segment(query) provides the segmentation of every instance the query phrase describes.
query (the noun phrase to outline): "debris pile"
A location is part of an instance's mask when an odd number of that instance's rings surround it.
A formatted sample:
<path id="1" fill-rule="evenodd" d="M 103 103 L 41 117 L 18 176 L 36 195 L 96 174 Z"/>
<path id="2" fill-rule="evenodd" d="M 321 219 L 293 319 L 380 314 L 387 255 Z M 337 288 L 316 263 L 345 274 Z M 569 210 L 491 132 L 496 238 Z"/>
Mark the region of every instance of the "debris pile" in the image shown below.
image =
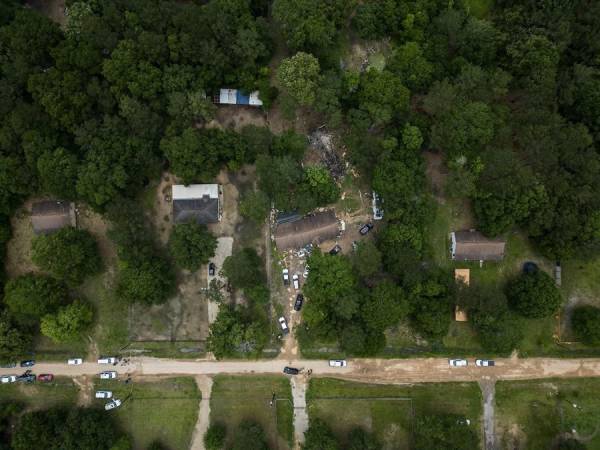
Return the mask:
<path id="1" fill-rule="evenodd" d="M 321 127 L 309 136 L 309 145 L 319 153 L 322 162 L 336 180 L 341 179 L 346 173 L 347 165 L 335 150 L 334 142 L 334 136 L 326 131 L 325 127 Z"/>

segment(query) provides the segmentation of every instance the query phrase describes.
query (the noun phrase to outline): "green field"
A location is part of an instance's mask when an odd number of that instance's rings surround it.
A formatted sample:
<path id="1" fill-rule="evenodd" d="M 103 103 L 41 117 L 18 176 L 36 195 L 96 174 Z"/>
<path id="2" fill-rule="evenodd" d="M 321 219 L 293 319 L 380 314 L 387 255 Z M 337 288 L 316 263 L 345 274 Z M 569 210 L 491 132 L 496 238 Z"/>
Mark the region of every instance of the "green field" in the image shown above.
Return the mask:
<path id="1" fill-rule="evenodd" d="M 552 379 L 511 382 L 501 381 L 496 384 L 496 428 L 499 442 L 502 442 L 502 448 L 508 448 L 534 450 L 545 450 L 552 447 L 553 440 L 561 433 L 572 433 L 573 429 L 590 450 L 600 448 L 600 379 L 583 378 L 579 379 Z"/>
<path id="2" fill-rule="evenodd" d="M 79 390 L 70 378 L 62 377 L 56 377 L 52 383 L 44 383 L 26 384 L 16 383 L 0 385 L 0 402 L 7 401 L 16 401 L 24 403 L 28 408 L 35 409 L 46 409 L 58 406 L 71 406 L 75 404 Z M 14 369 L 3 369 L 5 374 L 19 374 L 24 370 Z"/>
<path id="3" fill-rule="evenodd" d="M 461 414 L 471 420 L 471 426 L 478 428 L 481 414 L 481 395 L 479 387 L 474 383 L 450 383 L 440 384 L 428 383 L 408 386 L 372 385 L 325 378 L 311 379 L 307 396 L 308 411 L 311 419 L 317 417 L 326 421 L 342 441 L 351 429 L 360 427 L 373 432 L 385 448 L 406 448 L 410 446 L 414 418 L 420 415 L 442 413 L 452 413 Z"/>
<path id="4" fill-rule="evenodd" d="M 178 377 L 152 382 L 136 382 L 126 385 L 121 381 L 97 381 L 94 386 L 96 390 L 101 389 L 108 389 L 113 391 L 114 397 L 123 400 L 122 406 L 114 411 L 123 428 L 133 437 L 135 449 L 146 449 L 151 442 L 158 441 L 163 443 L 173 450 L 185 450 L 189 448 L 194 427 L 197 421 L 198 411 L 201 395 L 193 378 L 185 377 Z M 99 406 L 104 404 L 106 400 L 93 400 Z"/>
<path id="5" fill-rule="evenodd" d="M 214 381 L 211 395 L 211 423 L 222 423 L 226 425 L 228 432 L 228 439 L 230 440 L 237 425 L 246 418 L 261 424 L 269 440 L 271 448 L 285 449 L 290 447 L 293 439 L 293 409 L 291 387 L 288 379 L 282 376 L 233 376 L 219 375 L 214 377 Z M 273 393 L 277 396 L 276 407 L 270 407 L 270 403 Z"/>

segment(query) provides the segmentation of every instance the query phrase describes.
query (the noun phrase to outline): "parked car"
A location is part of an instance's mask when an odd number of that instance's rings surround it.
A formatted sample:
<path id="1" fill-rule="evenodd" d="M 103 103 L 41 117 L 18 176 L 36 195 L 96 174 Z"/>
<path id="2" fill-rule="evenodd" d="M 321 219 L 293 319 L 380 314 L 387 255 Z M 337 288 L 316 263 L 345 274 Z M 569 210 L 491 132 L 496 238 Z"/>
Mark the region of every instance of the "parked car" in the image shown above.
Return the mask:
<path id="1" fill-rule="evenodd" d="M 31 373 L 30 371 L 26 371 L 25 373 L 19 376 L 17 376 L 17 382 L 33 383 L 36 379 L 36 375 L 32 374 Z"/>
<path id="2" fill-rule="evenodd" d="M 300 249 L 296 254 L 299 258 L 304 258 L 306 255 L 306 251 L 304 249 Z"/>
<path id="3" fill-rule="evenodd" d="M 54 378 L 55 377 L 51 374 L 41 374 L 37 376 L 37 380 L 41 382 L 52 382 Z"/>
<path id="4" fill-rule="evenodd" d="M 346 367 L 347 365 L 347 361 L 345 360 L 329 360 L 329 366 L 332 367 Z"/>
<path id="5" fill-rule="evenodd" d="M 117 377 L 117 372 L 115 371 L 105 371 L 100 373 L 100 378 L 103 379 L 116 379 Z"/>
<path id="6" fill-rule="evenodd" d="M 283 372 L 284 374 L 295 375 L 299 374 L 300 372 L 300 370 L 296 368 L 286 366 L 285 368 L 284 366 Z"/>
<path id="7" fill-rule="evenodd" d="M 289 270 L 286 268 L 285 267 L 282 271 L 284 285 L 287 286 L 289 286 L 290 282 L 289 277 Z"/>
<path id="8" fill-rule="evenodd" d="M 20 362 L 20 367 L 31 367 L 35 365 L 35 360 L 25 360 Z"/>
<path id="9" fill-rule="evenodd" d="M 299 288 L 299 278 L 298 274 L 294 274 L 293 277 L 293 285 L 295 290 L 298 290 Z"/>
<path id="10" fill-rule="evenodd" d="M 12 383 L 16 382 L 17 378 L 17 376 L 15 375 L 4 375 L 0 377 L 0 382 L 3 384 L 8 383 Z"/>
<path id="11" fill-rule="evenodd" d="M 83 362 L 82 358 L 69 358 L 67 362 L 68 365 L 81 365 Z"/>
<path id="12" fill-rule="evenodd" d="M 0 364 L 0 368 L 14 368 L 18 365 L 17 364 L 16 362 L 10 362 L 12 363 L 8 363 Z"/>
<path id="13" fill-rule="evenodd" d="M 477 359 L 475 362 L 476 366 L 483 367 L 490 367 L 495 366 L 495 361 L 491 360 L 487 360 Z"/>
<path id="14" fill-rule="evenodd" d="M 111 410 L 119 407 L 122 403 L 123 402 L 119 399 L 115 399 L 105 404 L 105 410 Z"/>
<path id="15" fill-rule="evenodd" d="M 466 359 L 450 359 L 449 361 L 449 365 L 452 367 L 465 367 L 469 364 L 468 363 Z"/>
<path id="16" fill-rule="evenodd" d="M 282 316 L 277 319 L 284 335 L 289 333 L 289 328 L 286 320 L 285 317 Z"/>
<path id="17" fill-rule="evenodd" d="M 208 272 L 209 276 L 215 276 L 216 274 L 216 266 L 215 264 L 211 262 L 208 266 Z"/>
<path id="18" fill-rule="evenodd" d="M 302 293 L 299 293 L 296 298 L 294 305 L 294 310 L 296 311 L 300 311 L 302 307 L 304 301 L 304 297 Z"/>
<path id="19" fill-rule="evenodd" d="M 112 398 L 113 394 L 112 391 L 96 391 L 95 394 L 95 398 L 100 399 L 107 399 Z"/>
<path id="20" fill-rule="evenodd" d="M 307 278 L 309 274 L 310 268 L 307 264 L 304 269 L 303 276 L 303 278 Z"/>
<path id="21" fill-rule="evenodd" d="M 369 223 L 368 223 L 364 225 L 359 229 L 359 233 L 364 236 L 365 235 L 369 233 L 373 227 L 373 224 Z"/>
<path id="22" fill-rule="evenodd" d="M 336 255 L 342 250 L 341 248 L 337 243 L 329 252 L 330 255 Z"/>
<path id="23" fill-rule="evenodd" d="M 98 364 L 114 364 L 117 362 L 117 358 L 115 357 L 101 357 L 98 361 L 97 360 Z"/>

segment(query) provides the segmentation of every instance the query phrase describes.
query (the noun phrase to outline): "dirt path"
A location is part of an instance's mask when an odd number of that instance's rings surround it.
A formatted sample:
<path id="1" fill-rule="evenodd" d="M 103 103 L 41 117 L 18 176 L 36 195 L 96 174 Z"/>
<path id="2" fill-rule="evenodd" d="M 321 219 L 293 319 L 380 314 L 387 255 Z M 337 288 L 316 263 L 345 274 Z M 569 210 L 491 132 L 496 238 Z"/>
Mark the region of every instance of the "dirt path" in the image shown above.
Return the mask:
<path id="1" fill-rule="evenodd" d="M 481 380 L 479 383 L 483 396 L 483 421 L 485 450 L 496 450 L 495 437 L 495 381 L 491 380 Z"/>
<path id="2" fill-rule="evenodd" d="M 199 375 L 195 377 L 197 385 L 201 392 L 202 396 L 200 403 L 197 422 L 193 434 L 190 450 L 205 450 L 204 441 L 204 436 L 209 427 L 210 421 L 210 401 L 213 381 L 211 377 Z"/>
<path id="3" fill-rule="evenodd" d="M 308 386 L 308 378 L 304 376 L 299 377 L 293 377 L 291 381 L 294 411 L 293 421 L 294 425 L 294 449 L 299 450 L 304 442 L 304 433 L 308 430 L 309 422 L 308 412 L 306 406 L 306 393 Z"/>

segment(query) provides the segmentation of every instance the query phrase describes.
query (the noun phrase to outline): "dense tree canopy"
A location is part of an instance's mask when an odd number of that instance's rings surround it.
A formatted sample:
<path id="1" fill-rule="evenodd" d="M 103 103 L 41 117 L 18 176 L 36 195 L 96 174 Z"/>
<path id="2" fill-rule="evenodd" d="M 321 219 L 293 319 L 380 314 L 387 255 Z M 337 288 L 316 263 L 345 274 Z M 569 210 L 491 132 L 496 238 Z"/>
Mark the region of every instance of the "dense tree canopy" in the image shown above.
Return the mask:
<path id="1" fill-rule="evenodd" d="M 50 314 L 43 317 L 40 326 L 42 334 L 50 338 L 56 343 L 75 342 L 81 338 L 82 332 L 86 331 L 92 323 L 93 319 L 93 311 L 91 305 L 82 301 L 74 301 L 74 302 L 59 309 L 56 314 Z"/>
<path id="2" fill-rule="evenodd" d="M 525 317 L 536 318 L 547 317 L 554 313 L 562 303 L 562 297 L 552 277 L 542 270 L 537 270 L 530 273 L 523 273 L 509 283 L 507 287 L 507 294 L 511 307 Z"/>
<path id="3" fill-rule="evenodd" d="M 578 339 L 590 345 L 596 346 L 600 344 L 600 309 L 590 306 L 582 306 L 574 309 L 571 320 L 573 329 Z"/>
<path id="4" fill-rule="evenodd" d="M 207 264 L 210 258 L 214 256 L 217 245 L 217 239 L 210 233 L 205 225 L 201 225 L 194 222 L 177 224 L 173 227 L 169 243 L 169 247 L 172 255 L 176 263 L 179 267 L 194 271 L 199 269 L 201 265 Z"/>

